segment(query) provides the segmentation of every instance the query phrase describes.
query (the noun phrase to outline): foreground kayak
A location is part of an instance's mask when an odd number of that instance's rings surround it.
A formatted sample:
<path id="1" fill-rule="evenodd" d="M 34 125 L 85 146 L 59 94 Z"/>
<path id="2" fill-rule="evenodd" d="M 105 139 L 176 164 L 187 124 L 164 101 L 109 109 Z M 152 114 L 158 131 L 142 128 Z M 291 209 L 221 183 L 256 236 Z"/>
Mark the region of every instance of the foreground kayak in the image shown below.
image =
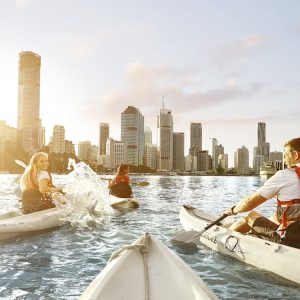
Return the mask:
<path id="1" fill-rule="evenodd" d="M 13 211 L 0 215 L 0 240 L 6 239 L 27 233 L 49 229 L 61 226 L 65 223 L 62 213 L 56 208 L 53 208 L 29 214 L 22 214 L 21 211 Z"/>
<path id="2" fill-rule="evenodd" d="M 86 299 L 133 300 L 141 300 L 145 299 L 152 300 L 164 300 L 168 299 L 177 300 L 191 300 L 218 299 L 206 285 L 182 259 L 156 239 L 147 234 L 136 240 L 131 246 L 126 246 L 113 254 L 107 265 L 97 277 L 92 282 L 83 293 L 80 298 L 81 300 Z"/>
<path id="3" fill-rule="evenodd" d="M 272 272 L 287 279 L 300 284 L 300 269 L 297 262 L 300 260 L 300 249 L 298 249 L 284 245 L 275 243 L 261 239 L 251 235 L 245 235 L 220 226 L 215 225 L 203 233 L 199 238 L 199 244 L 200 242 L 214 250 L 233 257 L 239 260 L 262 269 Z M 187 231 L 191 230 L 200 231 L 211 222 L 217 219 L 210 215 L 190 206 L 182 206 L 180 213 L 180 220 L 183 227 Z"/>
<path id="4" fill-rule="evenodd" d="M 140 205 L 140 201 L 136 198 L 121 198 L 111 195 L 110 196 L 110 206 L 115 209 L 134 209 L 139 207 Z"/>

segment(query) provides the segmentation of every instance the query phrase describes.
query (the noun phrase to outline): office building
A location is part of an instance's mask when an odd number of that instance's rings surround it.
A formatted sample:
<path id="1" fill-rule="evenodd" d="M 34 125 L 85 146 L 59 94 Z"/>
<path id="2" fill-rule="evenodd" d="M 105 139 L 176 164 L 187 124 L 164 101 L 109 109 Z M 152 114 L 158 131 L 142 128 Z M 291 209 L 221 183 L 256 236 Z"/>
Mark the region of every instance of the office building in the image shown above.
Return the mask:
<path id="1" fill-rule="evenodd" d="M 243 147 L 237 149 L 234 154 L 234 167 L 238 175 L 249 175 L 249 153 L 248 149 L 244 146 L 241 146 Z"/>
<path id="2" fill-rule="evenodd" d="M 107 140 L 109 137 L 109 124 L 107 123 L 100 123 L 99 126 L 99 155 L 105 155 L 106 153 L 106 144 Z"/>
<path id="3" fill-rule="evenodd" d="M 125 111 L 121 113 L 121 141 L 126 144 L 127 150 L 127 160 L 128 164 L 135 165 L 143 165 L 144 149 L 144 142 L 145 144 L 144 135 L 144 118 L 140 111 L 136 108 L 132 106 L 128 106 Z"/>
<path id="4" fill-rule="evenodd" d="M 159 170 L 164 171 L 171 171 L 173 166 L 173 118 L 171 110 L 167 109 L 163 107 L 160 111 L 158 118 L 158 137 L 159 159 Z"/>
<path id="5" fill-rule="evenodd" d="M 173 170 L 182 171 L 184 171 L 185 167 L 184 148 L 184 133 L 182 132 L 174 132 L 173 135 Z"/>
<path id="6" fill-rule="evenodd" d="M 59 154 L 65 153 L 65 130 L 64 126 L 59 125 L 55 125 L 53 129 L 52 146 L 51 152 Z"/>
<path id="7" fill-rule="evenodd" d="M 157 145 L 152 144 L 148 143 L 145 146 L 144 163 L 144 165 L 154 170 L 157 170 L 157 168 L 158 152 Z"/>
<path id="8" fill-rule="evenodd" d="M 202 150 L 202 124 L 200 123 L 191 123 L 190 128 L 190 145 L 189 154 L 193 156 L 196 156 L 196 153 L 200 150 Z"/>
<path id="9" fill-rule="evenodd" d="M 27 51 L 19 54 L 18 98 L 18 120 L 17 124 L 18 132 L 18 142 L 21 148 L 27 152 L 30 153 L 34 152 L 42 148 L 42 138 L 40 114 L 40 76 L 41 58 L 39 55 L 32 52 Z"/>
<path id="10" fill-rule="evenodd" d="M 145 127 L 144 133 L 145 141 L 145 145 L 150 144 L 152 144 L 152 131 L 150 127 Z"/>
<path id="11" fill-rule="evenodd" d="M 105 167 L 111 169 L 115 169 L 121 164 L 127 163 L 127 148 L 128 150 L 126 143 L 119 141 L 117 141 L 111 138 L 108 138 L 107 141 L 106 150 Z"/>

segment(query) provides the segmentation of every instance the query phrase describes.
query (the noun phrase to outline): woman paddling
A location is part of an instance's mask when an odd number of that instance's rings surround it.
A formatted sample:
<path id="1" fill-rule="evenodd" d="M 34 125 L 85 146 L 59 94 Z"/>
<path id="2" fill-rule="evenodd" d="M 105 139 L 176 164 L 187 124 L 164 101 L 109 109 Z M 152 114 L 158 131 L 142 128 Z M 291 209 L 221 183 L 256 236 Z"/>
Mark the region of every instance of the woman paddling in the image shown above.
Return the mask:
<path id="1" fill-rule="evenodd" d="M 112 180 L 110 178 L 109 182 L 108 187 L 110 190 L 110 194 L 122 198 L 128 198 L 132 197 L 132 190 L 130 185 L 131 183 L 130 179 L 128 175 L 129 171 L 129 166 L 126 164 L 120 164 L 116 177 Z"/>
<path id="2" fill-rule="evenodd" d="M 56 188 L 52 183 L 52 179 L 51 174 L 47 171 L 49 164 L 48 159 L 48 155 L 43 152 L 39 152 L 34 154 L 31 158 L 29 166 L 25 170 L 21 178 L 22 202 L 22 209 L 24 214 L 32 213 L 35 212 L 55 207 L 54 203 L 52 201 L 51 193 L 56 192 L 62 192 L 62 188 Z"/>

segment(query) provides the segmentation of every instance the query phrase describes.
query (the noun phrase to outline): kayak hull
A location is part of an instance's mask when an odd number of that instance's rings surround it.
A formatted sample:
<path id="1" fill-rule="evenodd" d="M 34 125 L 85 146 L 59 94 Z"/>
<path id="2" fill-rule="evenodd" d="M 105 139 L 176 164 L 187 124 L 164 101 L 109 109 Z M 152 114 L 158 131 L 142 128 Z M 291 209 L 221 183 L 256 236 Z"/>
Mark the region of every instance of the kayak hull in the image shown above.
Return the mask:
<path id="1" fill-rule="evenodd" d="M 300 259 L 300 249 L 298 249 L 284 245 L 275 243 L 261 239 L 251 235 L 245 235 L 220 226 L 215 225 L 203 233 L 199 238 L 199 242 L 214 250 L 227 255 L 254 266 L 274 273 L 282 277 L 297 283 L 300 284 L 300 269 L 297 263 Z M 180 221 L 183 227 L 187 231 L 193 230 L 198 231 L 204 230 L 202 229 L 216 219 L 218 219 L 193 207 L 183 206 L 180 212 Z"/>
<path id="2" fill-rule="evenodd" d="M 136 198 L 121 198 L 111 195 L 110 196 L 110 206 L 115 209 L 135 209 L 139 207 L 140 205 L 140 201 Z"/>
<path id="3" fill-rule="evenodd" d="M 0 240 L 1 240 L 20 235 L 27 233 L 32 233 L 32 232 L 45 230 L 61 226 L 65 223 L 62 213 L 56 208 L 52 208 L 45 210 L 28 214 L 22 214 L 21 211 L 13 211 L 0 215 Z"/>
<path id="4" fill-rule="evenodd" d="M 118 256 L 114 253 L 107 265 L 85 290 L 79 299 L 92 300 L 92 299 L 127 300 L 153 299 L 158 300 L 172 299 L 174 300 L 217 299 L 215 295 L 211 292 L 203 281 L 194 272 L 190 267 L 173 252 L 156 239 L 147 234 L 141 237 L 130 246 L 127 246 L 118 251 Z M 140 245 L 146 245 L 146 248 L 140 248 Z M 144 249 L 144 252 L 139 250 Z"/>

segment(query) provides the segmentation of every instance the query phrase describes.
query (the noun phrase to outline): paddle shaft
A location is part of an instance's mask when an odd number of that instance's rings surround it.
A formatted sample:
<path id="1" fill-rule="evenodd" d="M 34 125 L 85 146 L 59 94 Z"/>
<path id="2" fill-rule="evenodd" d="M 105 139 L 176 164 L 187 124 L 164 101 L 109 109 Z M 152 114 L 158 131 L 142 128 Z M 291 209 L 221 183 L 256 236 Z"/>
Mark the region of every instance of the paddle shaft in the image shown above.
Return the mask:
<path id="1" fill-rule="evenodd" d="M 130 184 L 137 186 L 145 186 L 149 185 L 149 182 L 143 181 L 141 182 L 133 182 Z M 104 178 L 102 177 L 99 179 L 103 180 L 107 180 L 108 181 L 113 179 L 108 178 Z"/>
<path id="2" fill-rule="evenodd" d="M 199 237 L 206 231 L 215 225 L 228 216 L 227 214 L 223 214 L 222 216 L 208 225 L 202 230 L 185 239 L 183 242 L 188 243 L 192 242 L 196 243 L 198 241 L 193 241 Z"/>

